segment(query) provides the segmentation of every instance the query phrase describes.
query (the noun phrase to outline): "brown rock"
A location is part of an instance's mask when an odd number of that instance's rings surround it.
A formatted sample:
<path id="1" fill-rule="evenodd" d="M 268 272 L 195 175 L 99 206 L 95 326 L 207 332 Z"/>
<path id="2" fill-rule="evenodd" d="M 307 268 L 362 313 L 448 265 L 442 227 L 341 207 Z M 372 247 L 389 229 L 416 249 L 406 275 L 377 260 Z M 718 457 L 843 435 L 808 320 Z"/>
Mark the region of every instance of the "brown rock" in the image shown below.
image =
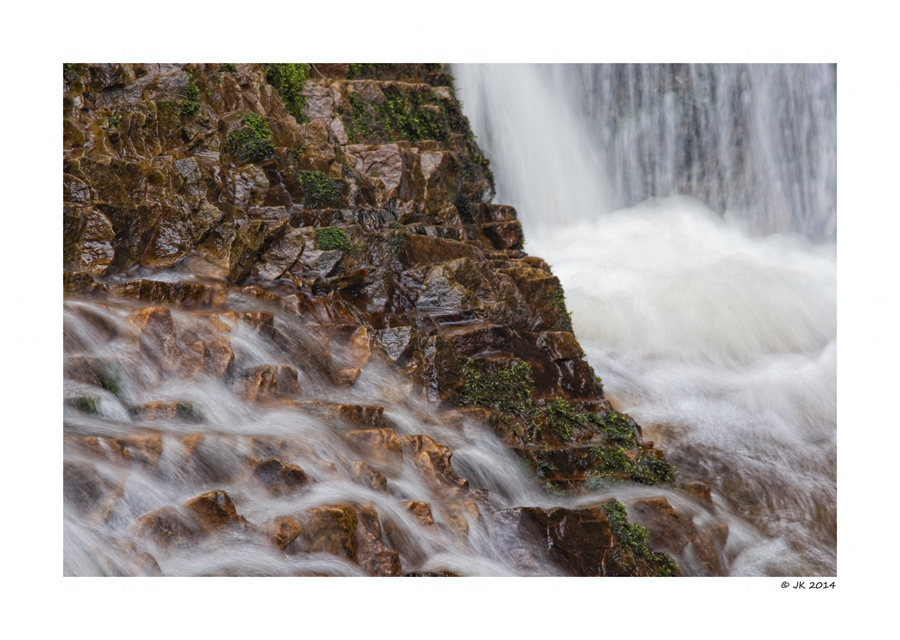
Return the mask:
<path id="1" fill-rule="evenodd" d="M 581 576 L 600 576 L 609 574 L 608 565 L 612 559 L 613 551 L 620 550 L 611 529 L 606 515 L 600 507 L 574 510 L 558 508 L 547 511 L 536 508 L 525 508 L 510 510 L 511 514 L 519 515 L 519 532 L 542 545 L 551 559 L 570 575 Z"/>
<path id="2" fill-rule="evenodd" d="M 512 345 L 512 340 L 509 329 L 504 326 L 488 324 L 484 325 L 474 325 L 457 328 L 444 332 L 443 336 L 452 344 L 457 356 L 464 357 L 502 355 L 511 355 Z"/>
<path id="3" fill-rule="evenodd" d="M 297 379 L 297 370 L 290 366 L 263 365 L 243 372 L 238 382 L 242 395 L 247 401 L 256 402 L 262 402 L 294 395 L 299 395 L 302 390 Z"/>
<path id="4" fill-rule="evenodd" d="M 166 371 L 174 371 L 178 369 L 180 362 L 180 352 L 177 345 L 175 328 L 170 309 L 164 307 L 147 307 L 130 315 L 129 320 L 139 331 L 142 350 L 148 357 Z"/>
<path id="5" fill-rule="evenodd" d="M 431 508 L 428 503 L 420 501 L 405 501 L 400 504 L 408 512 L 426 528 L 437 529 L 433 517 Z"/>
<path id="6" fill-rule="evenodd" d="M 368 405 L 332 404 L 325 404 L 325 412 L 327 416 L 333 416 L 345 421 L 361 426 L 374 427 L 381 427 L 384 423 L 383 412 L 384 414 L 384 408 L 380 406 Z"/>
<path id="7" fill-rule="evenodd" d="M 400 363 L 413 352 L 416 343 L 417 333 L 413 327 L 397 327 L 376 331 L 374 337 L 374 343 L 378 349 L 392 361 Z"/>
<path id="8" fill-rule="evenodd" d="M 109 287 L 113 295 L 132 298 L 148 303 L 177 305 L 188 309 L 209 306 L 224 298 L 225 293 L 224 287 L 197 283 L 179 282 L 174 283 L 148 280 L 139 280 Z"/>
<path id="9" fill-rule="evenodd" d="M 352 448 L 365 456 L 370 463 L 381 469 L 389 469 L 399 464 L 402 458 L 402 444 L 393 429 L 365 429 L 349 431 L 345 435 L 345 440 Z"/>
<path id="10" fill-rule="evenodd" d="M 256 333 L 266 336 L 270 338 L 274 338 L 275 334 L 274 314 L 270 312 L 238 312 L 230 311 L 221 315 L 234 324 L 244 325 L 250 328 Z"/>
<path id="11" fill-rule="evenodd" d="M 364 462 L 360 461 L 355 461 L 351 466 L 351 470 L 353 481 L 361 485 L 376 491 L 387 494 L 387 478 Z"/>
<path id="12" fill-rule="evenodd" d="M 244 518 L 236 513 L 235 507 L 229 496 L 223 491 L 213 491 L 193 499 L 185 504 L 186 511 L 205 533 L 210 533 L 232 527 L 244 527 L 249 524 Z"/>
<path id="13" fill-rule="evenodd" d="M 224 336 L 220 336 L 204 342 L 204 357 L 205 371 L 210 375 L 217 377 L 223 377 L 228 375 L 232 369 L 235 357 L 228 337 Z"/>
<path id="14" fill-rule="evenodd" d="M 307 520 L 298 539 L 302 539 L 304 550 L 309 553 L 322 552 L 346 558 L 352 562 L 357 562 L 357 532 L 358 520 L 356 512 L 351 505 L 336 505 L 316 508 L 306 512 Z"/>
<path id="15" fill-rule="evenodd" d="M 404 456 L 411 460 L 420 474 L 435 485 L 451 491 L 468 491 L 469 481 L 460 478 L 454 473 L 450 462 L 452 451 L 447 447 L 436 442 L 426 435 L 401 436 L 401 440 Z"/>
<path id="16" fill-rule="evenodd" d="M 629 510 L 634 521 L 646 528 L 648 532 L 647 543 L 649 548 L 676 554 L 680 554 L 688 544 L 693 533 L 693 524 L 683 521 L 663 496 L 655 498 L 646 498 L 633 501 L 629 504 Z"/>
<path id="17" fill-rule="evenodd" d="M 80 512 L 85 514 L 101 509 L 110 494 L 111 488 L 92 464 L 69 462 L 64 462 L 64 496 L 67 503 L 75 507 Z"/>
<path id="18" fill-rule="evenodd" d="M 271 458 L 258 463 L 253 472 L 253 477 L 266 487 L 269 494 L 273 496 L 288 495 L 299 491 L 311 483 L 305 472 L 298 466 L 291 464 L 285 464 L 277 458 Z"/>
<path id="19" fill-rule="evenodd" d="M 375 576 L 395 576 L 400 574 L 402 570 L 398 552 L 385 545 L 382 541 L 382 531 L 377 513 L 372 505 L 357 507 L 358 522 L 357 535 L 357 561 L 360 567 Z"/>
<path id="20" fill-rule="evenodd" d="M 339 386 L 344 386 L 351 387 L 356 381 L 362 371 L 358 368 L 352 368 L 348 369 L 344 369 L 333 372 L 332 378 L 334 383 Z"/>
<path id="21" fill-rule="evenodd" d="M 193 546 L 197 542 L 198 537 L 191 522 L 175 508 L 168 506 L 157 511 L 144 515 L 138 520 L 137 527 L 138 535 L 151 538 L 158 546 L 165 549 L 171 546 L 178 548 L 185 548 Z"/>
<path id="22" fill-rule="evenodd" d="M 568 360 L 580 358 L 583 351 L 572 333 L 563 331 L 546 331 L 539 334 L 536 343 L 538 347 L 547 351 L 553 360 Z"/>
<path id="23" fill-rule="evenodd" d="M 481 225 L 481 231 L 495 249 L 502 250 L 511 249 L 515 247 L 521 248 L 524 238 L 521 223 L 516 220 L 505 222 L 497 222 Z"/>
<path id="24" fill-rule="evenodd" d="M 295 519 L 289 516 L 276 518 L 274 523 L 272 532 L 270 536 L 278 548 L 283 550 L 292 542 L 296 539 L 301 532 L 301 526 Z"/>
<path id="25" fill-rule="evenodd" d="M 137 463 L 150 469 L 156 468 L 163 449 L 161 437 L 157 434 L 142 435 L 128 436 L 116 438 L 115 442 L 121 450 L 125 459 Z"/>

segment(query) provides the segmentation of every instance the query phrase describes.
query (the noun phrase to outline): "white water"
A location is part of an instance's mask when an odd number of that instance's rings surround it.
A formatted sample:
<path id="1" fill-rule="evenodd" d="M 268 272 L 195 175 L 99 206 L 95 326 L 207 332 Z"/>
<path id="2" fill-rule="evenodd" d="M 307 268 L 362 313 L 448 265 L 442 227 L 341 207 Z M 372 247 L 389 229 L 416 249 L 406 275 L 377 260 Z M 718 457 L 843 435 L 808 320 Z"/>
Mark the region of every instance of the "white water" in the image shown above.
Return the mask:
<path id="1" fill-rule="evenodd" d="M 578 67 L 548 68 L 510 65 L 454 66 L 459 96 L 497 180 L 497 201 L 515 206 L 525 229 L 527 251 L 548 260 L 564 285 L 575 330 L 610 399 L 634 416 L 680 470 L 682 480 L 701 479 L 714 486 L 714 499 L 748 524 L 731 523 L 732 575 L 827 575 L 836 573 L 836 266 L 834 190 L 834 138 L 833 69 L 816 67 L 687 68 L 689 79 L 711 74 L 721 88 L 742 85 L 737 106 L 722 99 L 704 112 L 708 147 L 704 166 L 720 168 L 702 184 L 682 179 L 699 174 L 696 166 L 677 166 L 684 152 L 677 128 L 688 101 L 709 101 L 709 95 L 653 89 L 668 72 L 642 66 L 646 90 L 635 99 L 635 69 Z M 739 163 L 735 157 L 734 130 L 743 131 Z M 630 124 L 612 104 L 632 105 Z M 653 195 L 657 197 L 627 209 L 611 209 Z M 680 194 L 704 196 L 717 213 L 698 200 Z"/>

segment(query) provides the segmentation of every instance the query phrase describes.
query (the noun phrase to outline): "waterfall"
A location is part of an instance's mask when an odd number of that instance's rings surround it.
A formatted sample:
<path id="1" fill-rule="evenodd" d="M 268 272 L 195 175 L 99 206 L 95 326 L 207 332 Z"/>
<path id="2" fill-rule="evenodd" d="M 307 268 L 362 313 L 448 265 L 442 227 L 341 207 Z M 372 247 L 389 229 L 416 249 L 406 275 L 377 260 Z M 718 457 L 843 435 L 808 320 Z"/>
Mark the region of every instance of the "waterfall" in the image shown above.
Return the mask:
<path id="1" fill-rule="evenodd" d="M 527 252 L 547 259 L 563 283 L 576 334 L 614 403 L 635 417 L 681 471 L 680 480 L 699 479 L 712 485 L 715 502 L 732 514 L 732 575 L 834 575 L 836 568 L 836 180 L 835 67 L 824 65 L 580 65 L 576 66 L 460 65 L 453 67 L 459 98 L 496 176 L 497 201 L 517 207 L 525 232 Z"/>

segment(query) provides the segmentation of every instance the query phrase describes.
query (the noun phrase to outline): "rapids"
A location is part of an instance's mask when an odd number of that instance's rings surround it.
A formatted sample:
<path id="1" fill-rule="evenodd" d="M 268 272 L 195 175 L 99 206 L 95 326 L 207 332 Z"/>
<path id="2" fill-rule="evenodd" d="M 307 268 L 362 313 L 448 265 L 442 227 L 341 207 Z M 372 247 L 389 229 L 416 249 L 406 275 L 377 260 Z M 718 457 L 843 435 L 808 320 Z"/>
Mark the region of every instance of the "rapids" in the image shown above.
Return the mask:
<path id="1" fill-rule="evenodd" d="M 836 571 L 836 177 L 835 70 L 828 65 L 580 65 L 576 66 L 458 65 L 453 67 L 460 99 L 497 178 L 497 201 L 516 206 L 525 231 L 526 251 L 548 260 L 564 286 L 576 334 L 615 406 L 634 416 L 680 470 L 680 480 L 702 480 L 712 486 L 715 504 L 730 512 L 729 558 L 731 575 L 834 575 Z"/>

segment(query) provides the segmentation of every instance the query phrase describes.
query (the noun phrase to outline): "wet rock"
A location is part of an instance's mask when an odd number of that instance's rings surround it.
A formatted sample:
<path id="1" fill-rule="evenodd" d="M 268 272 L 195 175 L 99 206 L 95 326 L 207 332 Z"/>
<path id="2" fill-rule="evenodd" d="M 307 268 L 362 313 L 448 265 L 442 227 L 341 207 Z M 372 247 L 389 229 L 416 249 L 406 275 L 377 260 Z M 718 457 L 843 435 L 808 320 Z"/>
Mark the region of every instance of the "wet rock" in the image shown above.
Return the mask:
<path id="1" fill-rule="evenodd" d="M 177 345 L 175 327 L 170 310 L 166 307 L 147 307 L 129 316 L 129 320 L 139 331 L 142 350 L 148 357 L 166 371 L 174 371 L 178 369 L 180 362 L 180 351 Z"/>
<path id="2" fill-rule="evenodd" d="M 238 515 L 231 499 L 224 491 L 212 491 L 193 499 L 185 504 L 185 510 L 205 533 L 212 533 L 229 528 L 247 528 L 249 524 L 242 516 Z"/>
<path id="3" fill-rule="evenodd" d="M 679 555 L 689 543 L 693 527 L 690 521 L 683 521 L 663 496 L 654 498 L 645 498 L 633 501 L 628 506 L 632 519 L 646 528 L 648 532 L 647 543 L 649 547 Z"/>
<path id="4" fill-rule="evenodd" d="M 345 439 L 348 445 L 366 457 L 367 460 L 377 468 L 383 470 L 392 468 L 399 464 L 403 454 L 403 448 L 400 440 L 393 429 L 365 429 L 349 431 L 344 435 Z"/>
<path id="5" fill-rule="evenodd" d="M 333 372 L 332 379 L 337 386 L 351 387 L 356 382 L 361 372 L 359 368 L 352 368 L 348 369 L 344 369 Z"/>
<path id="6" fill-rule="evenodd" d="M 702 502 L 706 506 L 711 508 L 713 505 L 711 494 L 711 490 L 709 486 L 701 482 L 696 481 L 685 483 L 683 487 L 688 493 Z"/>
<path id="7" fill-rule="evenodd" d="M 288 495 L 300 491 L 310 483 L 308 476 L 300 467 L 292 464 L 286 464 L 276 458 L 271 458 L 257 463 L 253 472 L 253 477 L 263 485 L 271 496 Z"/>
<path id="8" fill-rule="evenodd" d="M 408 512 L 423 526 L 430 529 L 436 529 L 436 527 L 431 508 L 428 503 L 420 501 L 403 501 L 400 505 Z"/>
<path id="9" fill-rule="evenodd" d="M 374 337 L 374 345 L 393 362 L 401 362 L 412 353 L 415 347 L 415 343 L 417 338 L 417 331 L 412 327 L 407 326 L 385 329 L 380 331 L 376 331 Z"/>
<path id="10" fill-rule="evenodd" d="M 249 402 L 260 402 L 297 395 L 301 394 L 301 388 L 298 379 L 297 370 L 291 366 L 262 365 L 241 373 L 237 382 L 242 396 Z"/>
<path id="11" fill-rule="evenodd" d="M 196 422 L 199 418 L 192 404 L 184 402 L 169 401 L 167 402 L 157 402 L 147 403 L 133 408 L 133 416 L 138 419 L 145 421 L 176 420 L 180 420 L 190 422 Z"/>
<path id="12" fill-rule="evenodd" d="M 511 249 L 515 247 L 521 248 L 524 241 L 524 237 L 521 225 L 517 220 L 505 222 L 497 222 L 481 225 L 480 229 L 490 243 L 493 248 L 501 250 Z"/>
<path id="13" fill-rule="evenodd" d="M 328 404 L 324 406 L 326 415 L 338 417 L 340 419 L 357 425 L 375 427 L 381 427 L 384 422 L 383 416 L 384 408 L 379 406 L 371 405 Z M 386 431 L 393 431 L 389 429 Z"/>
<path id="14" fill-rule="evenodd" d="M 146 280 L 140 280 L 117 285 L 112 285 L 109 290 L 113 295 L 132 298 L 145 302 L 176 305 L 186 308 L 195 308 L 209 306 L 224 298 L 224 287 L 197 283 L 179 282 L 166 282 Z"/>
<path id="15" fill-rule="evenodd" d="M 97 293 L 106 289 L 105 285 L 101 285 L 95 282 L 92 276 L 87 273 L 64 271 L 63 278 L 63 287 L 64 295 L 71 295 Z"/>
<path id="16" fill-rule="evenodd" d="M 509 329 L 503 326 L 487 324 L 462 327 L 443 332 L 443 337 L 451 343 L 457 355 L 463 357 L 501 355 L 511 355 L 512 349 L 512 339 Z"/>
<path id="17" fill-rule="evenodd" d="M 510 515 L 518 515 L 519 534 L 541 544 L 551 559 L 570 575 L 579 576 L 598 576 L 609 575 L 607 567 L 618 544 L 612 532 L 607 515 L 598 507 L 586 509 L 573 510 L 558 508 L 547 511 L 537 508 L 525 508 L 510 510 Z"/>
<path id="18" fill-rule="evenodd" d="M 157 434 L 147 434 L 143 435 L 125 436 L 116 438 L 115 441 L 122 452 L 123 457 L 130 462 L 136 463 L 152 470 L 157 468 L 159 460 L 163 450 L 162 438 Z"/>
<path id="19" fill-rule="evenodd" d="M 208 374 L 219 378 L 227 376 L 231 372 L 234 362 L 235 356 L 230 344 L 230 338 L 223 336 L 210 339 L 204 343 L 204 359 L 205 369 Z"/>
<path id="20" fill-rule="evenodd" d="M 197 543 L 198 537 L 190 520 L 173 507 L 168 506 L 140 517 L 137 523 L 137 532 L 139 536 L 152 539 L 160 548 L 167 549 L 171 547 L 180 548 L 187 548 L 193 546 Z"/>
<path id="21" fill-rule="evenodd" d="M 546 331 L 539 334 L 536 343 L 539 348 L 546 350 L 553 360 L 566 360 L 580 358 L 583 351 L 572 333 L 560 331 Z"/>
<path id="22" fill-rule="evenodd" d="M 84 463 L 64 462 L 64 497 L 67 503 L 71 505 L 81 513 L 86 514 L 102 508 L 111 491 L 111 487 L 102 477 L 92 464 Z"/>
<path id="23" fill-rule="evenodd" d="M 262 257 L 260 261 L 253 266 L 253 274 L 257 277 L 267 280 L 276 280 L 292 268 L 305 250 L 305 234 L 300 230 L 289 227 L 280 238 L 272 244 Z"/>
<path id="24" fill-rule="evenodd" d="M 64 360 L 64 376 L 69 379 L 102 388 L 117 396 L 120 392 L 121 384 L 115 366 L 104 360 L 97 358 L 81 355 L 66 356 Z"/>
<path id="25" fill-rule="evenodd" d="M 421 475 L 434 485 L 455 492 L 468 491 L 469 484 L 467 480 L 459 478 L 453 471 L 450 461 L 453 454 L 449 448 L 436 442 L 427 435 L 412 435 L 400 437 L 404 456 L 412 462 Z"/>
<path id="26" fill-rule="evenodd" d="M 302 531 L 298 539 L 302 544 L 303 550 L 309 553 L 323 552 L 345 558 L 355 563 L 357 562 L 357 533 L 358 519 L 354 508 L 349 505 L 336 505 L 334 506 L 325 506 L 309 510 L 306 514 L 306 524 L 302 526 Z M 296 544 L 285 549 L 290 552 Z"/>
<path id="27" fill-rule="evenodd" d="M 357 540 L 357 561 L 360 567 L 375 576 L 395 576 L 400 574 L 402 570 L 398 552 L 385 545 L 382 540 L 382 530 L 377 513 L 372 506 L 361 506 L 356 509 L 358 517 Z"/>
<path id="28" fill-rule="evenodd" d="M 274 313 L 262 311 L 252 312 L 239 312 L 230 311 L 220 315 L 233 324 L 245 326 L 249 328 L 254 332 L 270 338 L 275 338 L 275 330 Z"/>
<path id="29" fill-rule="evenodd" d="M 360 461 L 355 461 L 351 466 L 351 472 L 353 481 L 363 486 L 382 493 L 388 493 L 387 486 L 387 478 L 364 462 Z"/>
<path id="30" fill-rule="evenodd" d="M 292 542 L 296 539 L 301 532 L 302 528 L 297 520 L 289 516 L 284 516 L 275 519 L 270 536 L 270 537 L 279 549 L 283 550 Z"/>
<path id="31" fill-rule="evenodd" d="M 440 522 L 452 531 L 460 538 L 464 540 L 468 538 L 470 530 L 470 522 L 477 522 L 482 518 L 476 502 L 471 501 L 445 503 L 441 506 L 443 518 L 444 519 Z"/>

